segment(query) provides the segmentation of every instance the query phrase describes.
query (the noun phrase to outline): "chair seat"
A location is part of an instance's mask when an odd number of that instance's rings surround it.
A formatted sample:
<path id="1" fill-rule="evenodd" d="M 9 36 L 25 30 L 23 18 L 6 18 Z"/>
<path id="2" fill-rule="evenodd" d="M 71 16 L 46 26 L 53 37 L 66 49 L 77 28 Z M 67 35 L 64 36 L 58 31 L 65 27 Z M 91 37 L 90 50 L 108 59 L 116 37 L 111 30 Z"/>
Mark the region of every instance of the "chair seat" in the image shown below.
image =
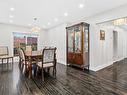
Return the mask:
<path id="1" fill-rule="evenodd" d="M 13 56 L 6 55 L 4 56 L 0 56 L 0 59 L 4 59 L 13 58 Z"/>
<path id="2" fill-rule="evenodd" d="M 54 64 L 52 63 L 45 63 L 44 65 L 43 63 L 43 68 L 45 68 L 54 66 Z M 41 69 L 42 67 L 42 62 L 38 62 L 37 66 L 38 65 Z"/>

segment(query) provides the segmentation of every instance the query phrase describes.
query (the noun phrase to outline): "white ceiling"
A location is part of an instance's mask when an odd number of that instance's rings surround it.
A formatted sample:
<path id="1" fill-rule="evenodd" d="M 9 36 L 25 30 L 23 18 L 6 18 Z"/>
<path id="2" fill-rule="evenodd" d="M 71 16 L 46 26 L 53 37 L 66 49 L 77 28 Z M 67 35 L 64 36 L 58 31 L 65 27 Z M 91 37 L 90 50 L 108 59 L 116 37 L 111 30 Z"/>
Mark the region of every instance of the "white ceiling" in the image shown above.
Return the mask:
<path id="1" fill-rule="evenodd" d="M 36 17 L 38 18 L 38 22 L 37 23 L 40 27 L 45 28 L 47 29 L 62 23 L 69 22 L 77 20 L 81 18 L 83 18 L 94 15 L 101 12 L 106 11 L 113 8 L 118 7 L 127 3 L 127 0 L 0 0 L 0 23 L 6 23 L 8 24 L 10 19 L 14 20 L 12 24 L 26 26 L 28 26 L 28 24 L 34 24 L 33 18 Z M 84 8 L 81 9 L 78 7 L 80 3 L 82 3 L 84 4 Z M 10 8 L 13 7 L 16 9 L 14 11 L 10 11 Z M 64 14 L 66 11 L 68 14 L 67 18 L 66 16 L 65 18 Z M 14 16 L 13 18 L 9 18 L 9 15 L 13 15 Z M 53 20 L 56 18 L 58 18 L 58 21 L 56 22 Z M 48 23 L 51 23 L 49 26 Z"/>

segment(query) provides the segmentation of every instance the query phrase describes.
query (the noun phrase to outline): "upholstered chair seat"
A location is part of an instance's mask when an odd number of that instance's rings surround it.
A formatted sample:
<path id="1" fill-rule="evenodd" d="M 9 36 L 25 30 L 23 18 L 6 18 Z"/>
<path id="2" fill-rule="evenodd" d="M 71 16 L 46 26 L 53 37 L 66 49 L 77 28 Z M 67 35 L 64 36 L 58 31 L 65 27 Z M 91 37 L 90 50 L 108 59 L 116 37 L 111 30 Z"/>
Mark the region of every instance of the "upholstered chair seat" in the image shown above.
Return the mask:
<path id="1" fill-rule="evenodd" d="M 47 64 L 43 64 L 43 68 L 52 67 L 55 65 L 52 63 L 45 63 Z M 42 67 L 42 62 L 38 62 L 37 66 L 38 65 L 41 69 Z"/>

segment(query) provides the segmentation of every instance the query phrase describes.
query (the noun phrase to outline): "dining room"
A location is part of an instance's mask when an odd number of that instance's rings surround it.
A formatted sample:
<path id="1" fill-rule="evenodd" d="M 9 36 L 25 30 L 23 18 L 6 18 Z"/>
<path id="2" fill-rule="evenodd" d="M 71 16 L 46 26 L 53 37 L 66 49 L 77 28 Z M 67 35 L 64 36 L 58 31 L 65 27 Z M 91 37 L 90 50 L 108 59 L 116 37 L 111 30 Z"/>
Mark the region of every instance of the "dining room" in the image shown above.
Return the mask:
<path id="1" fill-rule="evenodd" d="M 126 78 L 127 60 L 126 61 L 127 55 L 127 41 L 126 37 L 127 35 L 126 31 L 127 19 L 127 0 L 93 0 L 95 1 L 89 0 L 37 0 L 39 1 L 31 0 L 1 0 L 0 3 L 0 32 L 1 30 L 0 39 L 0 95 L 127 95 L 127 82 Z M 118 53 L 116 52 L 118 49 Z"/>

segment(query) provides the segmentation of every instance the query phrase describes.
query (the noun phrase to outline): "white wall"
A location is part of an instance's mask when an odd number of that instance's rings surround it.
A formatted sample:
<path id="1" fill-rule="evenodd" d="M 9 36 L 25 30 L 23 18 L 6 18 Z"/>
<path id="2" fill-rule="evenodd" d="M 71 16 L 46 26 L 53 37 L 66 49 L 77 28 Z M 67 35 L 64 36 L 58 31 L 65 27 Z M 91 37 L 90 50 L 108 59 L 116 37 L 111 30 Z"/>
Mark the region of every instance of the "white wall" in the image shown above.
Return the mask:
<path id="1" fill-rule="evenodd" d="M 43 49 L 44 47 L 47 43 L 46 43 L 48 40 L 47 31 L 45 30 L 41 30 L 43 31 L 38 32 L 39 37 L 38 38 L 38 49 Z"/>
<path id="2" fill-rule="evenodd" d="M 124 31 L 118 28 L 117 29 L 113 27 L 112 28 L 96 25 L 96 23 L 104 22 L 105 21 L 114 19 L 127 16 L 127 6 L 121 6 L 121 7 L 104 12 L 91 17 L 85 18 L 79 21 L 76 21 L 72 23 L 69 23 L 68 25 L 80 22 L 82 21 L 87 22 L 90 24 L 90 69 L 96 71 L 101 69 L 107 66 L 112 64 L 113 62 L 113 30 L 115 29 L 119 32 L 118 43 L 119 43 L 118 48 L 119 49 L 118 56 L 118 60 L 124 58 L 124 56 L 127 56 L 127 54 L 123 52 L 127 51 L 127 50 L 123 49 L 124 46 L 124 49 L 127 45 L 123 43 L 123 39 L 126 40 L 127 33 Z M 66 29 L 65 31 L 66 24 L 62 24 L 64 25 L 60 25 L 57 27 L 53 28 L 49 30 L 45 34 L 47 38 L 45 45 L 52 45 L 57 47 L 58 49 L 58 61 L 61 63 L 66 64 Z M 106 34 L 105 41 L 100 41 L 100 29 L 102 29 L 106 31 Z"/>
<path id="3" fill-rule="evenodd" d="M 57 48 L 57 61 L 61 63 L 66 64 L 66 31 L 65 27 L 66 29 L 66 24 L 62 24 L 62 25 L 58 27 L 54 27 L 54 28 L 49 30 L 48 32 L 47 30 L 47 36 L 46 34 L 47 40 L 48 41 L 44 44 L 47 46 L 56 46 Z"/>
<path id="4" fill-rule="evenodd" d="M 113 31 L 117 31 L 118 33 L 118 43 L 117 56 L 115 61 L 118 61 L 123 59 L 127 57 L 126 51 L 127 49 L 126 43 L 127 39 L 127 31 L 124 30 L 118 27 L 115 27 L 110 25 L 106 26 L 108 25 L 92 25 L 92 27 L 90 29 L 91 34 L 90 32 L 91 39 L 90 42 L 91 47 L 90 48 L 90 67 L 91 65 L 90 69 L 96 71 L 112 64 L 113 64 Z M 104 41 L 100 40 L 100 30 L 104 30 L 105 32 L 105 39 Z"/>
<path id="5" fill-rule="evenodd" d="M 4 24 L 0 24 L 0 30 L 1 34 L 0 37 L 0 46 L 8 46 L 9 48 L 9 54 L 12 55 L 13 55 L 13 32 L 29 33 L 31 33 L 29 28 L 19 26 Z M 42 45 L 43 38 L 43 34 L 42 36 L 40 32 L 38 33 L 34 33 L 37 34 L 38 34 L 39 37 L 38 42 L 40 44 L 38 44 L 40 48 L 43 44 Z"/>
<path id="6" fill-rule="evenodd" d="M 90 69 L 95 71 L 101 69 L 103 67 L 110 65 L 112 62 L 112 55 L 113 57 L 112 52 L 112 43 L 113 45 L 112 36 L 112 30 L 107 28 L 103 26 L 91 25 L 90 30 Z M 105 40 L 100 40 L 100 30 L 104 30 L 106 32 L 105 35 Z"/>
<path id="7" fill-rule="evenodd" d="M 90 22 L 90 47 L 91 45 L 90 50 L 90 69 L 96 71 L 101 69 L 112 64 L 113 62 L 113 57 L 112 59 L 113 55 L 113 48 L 112 44 L 113 45 L 112 41 L 113 39 L 113 35 L 112 31 L 114 30 L 118 31 L 118 36 L 119 34 L 118 39 L 119 39 L 118 42 L 118 56 L 117 60 L 119 60 L 125 57 L 122 56 L 124 55 L 126 56 L 127 54 L 123 53 L 123 51 L 127 51 L 126 50 L 122 48 L 126 46 L 126 42 L 123 44 L 123 39 L 125 39 L 124 41 L 127 41 L 126 37 L 127 35 L 127 33 L 124 31 L 118 28 L 114 27 L 110 27 L 100 26 L 96 24 L 99 23 L 107 21 L 118 18 L 125 17 L 127 16 L 127 6 L 125 5 L 126 6 L 121 6 L 121 7 L 104 12 L 85 19 L 84 21 L 88 22 L 89 24 Z M 100 35 L 99 33 L 100 29 L 104 29 L 106 32 L 106 40 L 103 42 L 99 40 L 99 35 Z"/>

